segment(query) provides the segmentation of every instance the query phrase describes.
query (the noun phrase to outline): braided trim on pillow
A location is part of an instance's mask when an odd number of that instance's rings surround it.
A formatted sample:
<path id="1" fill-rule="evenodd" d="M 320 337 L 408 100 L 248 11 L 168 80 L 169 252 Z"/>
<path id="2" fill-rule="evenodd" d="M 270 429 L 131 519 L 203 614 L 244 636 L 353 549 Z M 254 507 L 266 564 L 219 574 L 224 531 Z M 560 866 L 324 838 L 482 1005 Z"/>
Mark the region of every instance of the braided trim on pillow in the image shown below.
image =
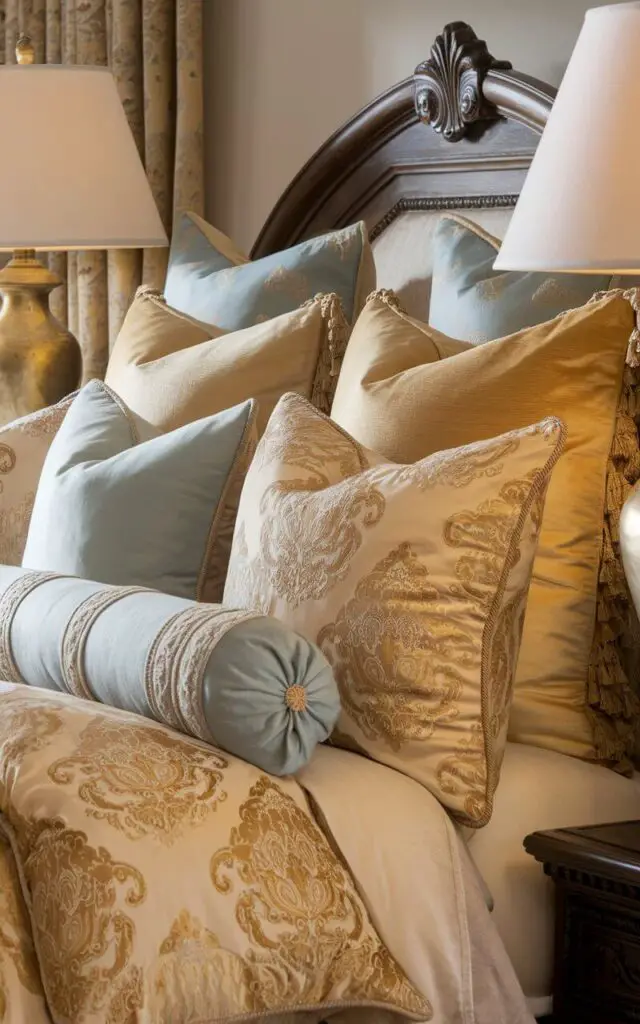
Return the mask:
<path id="1" fill-rule="evenodd" d="M 640 332 L 638 328 L 638 314 L 640 310 L 640 289 L 618 290 L 630 303 L 636 314 L 636 325 L 630 339 L 615 427 L 607 468 L 601 554 L 600 558 L 595 626 L 587 677 L 586 709 L 593 731 L 596 756 L 624 774 L 631 770 L 630 758 L 640 733 L 640 697 L 634 689 L 624 666 L 624 651 L 640 652 L 640 627 L 624 573 L 619 542 L 619 525 L 622 508 L 633 487 L 640 479 L 640 444 L 638 434 L 640 419 Z M 596 302 L 609 293 L 598 293 L 589 301 Z"/>
<path id="2" fill-rule="evenodd" d="M 392 289 L 380 289 L 373 292 L 367 297 L 366 303 L 376 300 L 384 302 L 391 308 L 398 310 L 406 315 L 406 311 L 402 306 L 398 295 Z"/>

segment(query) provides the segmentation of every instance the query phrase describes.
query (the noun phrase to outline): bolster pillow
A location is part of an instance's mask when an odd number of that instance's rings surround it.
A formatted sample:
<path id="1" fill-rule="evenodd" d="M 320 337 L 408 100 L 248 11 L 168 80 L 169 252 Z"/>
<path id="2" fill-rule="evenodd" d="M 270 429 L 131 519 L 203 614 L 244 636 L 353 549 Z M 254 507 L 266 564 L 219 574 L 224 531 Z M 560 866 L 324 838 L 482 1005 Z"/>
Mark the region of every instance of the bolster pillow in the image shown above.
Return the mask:
<path id="1" fill-rule="evenodd" d="M 318 648 L 276 620 L 251 612 L 195 602 L 136 587 L 116 587 L 56 574 L 4 566 L 0 568 L 0 679 L 60 691 L 146 716 L 225 750 L 274 775 L 292 774 L 308 761 L 316 745 L 329 737 L 339 713 L 339 695 L 331 668 Z"/>

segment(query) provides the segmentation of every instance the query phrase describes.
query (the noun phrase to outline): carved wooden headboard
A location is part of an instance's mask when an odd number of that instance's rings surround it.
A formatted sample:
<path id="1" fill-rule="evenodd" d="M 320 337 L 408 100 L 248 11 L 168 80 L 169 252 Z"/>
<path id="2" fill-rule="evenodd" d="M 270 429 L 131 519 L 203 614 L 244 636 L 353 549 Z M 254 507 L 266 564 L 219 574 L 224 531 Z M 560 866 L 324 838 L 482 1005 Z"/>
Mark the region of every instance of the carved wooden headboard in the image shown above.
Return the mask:
<path id="1" fill-rule="evenodd" d="M 311 158 L 279 200 L 261 232 L 252 253 L 253 259 L 283 249 L 308 237 L 364 219 L 374 240 L 400 215 L 413 210 L 478 210 L 513 207 L 555 97 L 555 88 L 512 69 L 508 62 L 495 60 L 470 27 L 460 21 L 447 25 L 432 47 L 430 57 L 407 79 L 377 98 L 340 129 Z"/>

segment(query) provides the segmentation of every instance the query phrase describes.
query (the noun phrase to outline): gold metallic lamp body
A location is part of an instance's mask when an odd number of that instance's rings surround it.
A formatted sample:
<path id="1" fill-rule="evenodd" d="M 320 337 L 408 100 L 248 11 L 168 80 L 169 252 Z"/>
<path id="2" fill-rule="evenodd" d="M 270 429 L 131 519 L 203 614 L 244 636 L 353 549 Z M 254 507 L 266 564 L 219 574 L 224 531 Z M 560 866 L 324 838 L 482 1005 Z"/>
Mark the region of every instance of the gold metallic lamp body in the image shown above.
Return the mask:
<path id="1" fill-rule="evenodd" d="M 81 352 L 77 341 L 51 313 L 49 306 L 49 294 L 62 280 L 36 259 L 34 250 L 15 250 L 12 260 L 0 273 L 0 294 L 2 301 L 0 312 L 0 425 L 56 402 L 77 388 L 81 378 Z"/>
<path id="2" fill-rule="evenodd" d="M 18 249 L 0 275 L 0 425 L 54 403 L 77 388 L 81 378 L 81 353 L 77 341 L 49 311 L 49 293 L 63 281 L 37 260 L 33 249 Z M 34 48 L 28 36 L 20 36 L 16 48 L 17 64 L 28 65 L 34 63 Z"/>

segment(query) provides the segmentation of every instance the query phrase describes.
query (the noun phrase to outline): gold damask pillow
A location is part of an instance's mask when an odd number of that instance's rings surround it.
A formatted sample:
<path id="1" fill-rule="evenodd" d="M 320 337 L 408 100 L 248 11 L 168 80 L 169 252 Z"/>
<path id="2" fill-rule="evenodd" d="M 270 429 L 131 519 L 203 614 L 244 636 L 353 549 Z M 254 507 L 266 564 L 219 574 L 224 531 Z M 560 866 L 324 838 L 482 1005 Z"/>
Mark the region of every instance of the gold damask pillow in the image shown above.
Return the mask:
<path id="1" fill-rule="evenodd" d="M 292 778 L 276 780 L 242 761 L 132 715 L 41 690 L 0 686 L 0 821 L 20 865 L 47 1004 L 54 1024 L 129 1024 L 133 1021 L 173 1024 L 291 1019 L 296 1011 L 315 1024 L 339 1010 L 344 1021 L 426 1021 L 433 1015 L 429 1001 L 415 989 L 377 934 L 351 876 L 312 817 L 303 791 Z"/>
<path id="2" fill-rule="evenodd" d="M 440 453 L 411 466 L 395 465 L 367 450 L 297 395 L 287 395 L 277 406 L 246 478 L 237 519 L 224 602 L 274 615 L 319 645 L 335 670 L 343 708 L 334 740 L 408 774 L 426 786 L 464 824 L 479 827 L 489 821 L 506 738 L 509 708 L 530 576 L 549 477 L 564 445 L 564 427 L 554 419 L 464 448 Z"/>
<path id="3" fill-rule="evenodd" d="M 7 840 L 0 835 L 0 1024 L 51 1024 L 47 1013 L 28 916 L 12 851 Z"/>
<path id="4" fill-rule="evenodd" d="M 640 632 L 627 588 L 619 548 L 619 518 L 625 500 L 640 475 L 640 450 L 637 427 L 640 399 L 635 305 L 640 305 L 640 292 L 611 292 L 556 319 L 482 345 L 453 341 L 401 311 L 387 292 L 372 296 L 355 327 L 345 357 L 331 415 L 337 423 L 363 444 L 393 460 L 411 463 L 443 448 L 456 447 L 524 426 L 549 415 L 559 416 L 568 428 L 566 452 L 551 480 L 526 614 L 508 738 L 626 770 L 640 729 L 637 672 L 629 663 L 640 655 Z"/>
<path id="5" fill-rule="evenodd" d="M 73 394 L 57 404 L 16 420 L 0 429 L 0 564 L 20 566 L 25 545 L 37 488 L 44 462 L 50 446 L 73 400 Z"/>

